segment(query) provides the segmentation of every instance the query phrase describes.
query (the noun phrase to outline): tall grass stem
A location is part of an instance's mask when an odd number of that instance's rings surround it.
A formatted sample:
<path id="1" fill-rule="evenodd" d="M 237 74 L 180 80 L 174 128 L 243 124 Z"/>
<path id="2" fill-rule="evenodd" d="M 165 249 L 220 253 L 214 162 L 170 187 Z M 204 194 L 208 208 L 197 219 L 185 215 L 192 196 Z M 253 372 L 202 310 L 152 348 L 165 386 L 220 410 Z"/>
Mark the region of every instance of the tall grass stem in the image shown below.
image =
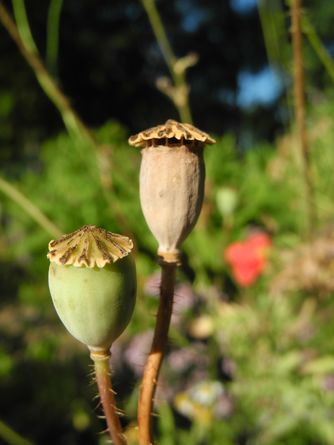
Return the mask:
<path id="1" fill-rule="evenodd" d="M 46 54 L 46 63 L 50 71 L 54 73 L 56 72 L 59 46 L 59 29 L 60 19 L 63 3 L 64 0 L 51 0 L 49 7 L 48 13 L 47 24 L 47 31 Z"/>
<path id="2" fill-rule="evenodd" d="M 297 130 L 298 142 L 300 150 L 300 155 L 302 163 L 302 172 L 305 190 L 305 197 L 307 221 L 307 231 L 309 238 L 316 225 L 317 216 L 314 192 L 313 180 L 309 146 L 305 121 L 305 93 L 302 44 L 301 21 L 301 0 L 292 0 L 291 5 L 292 29 L 293 61 L 294 95 L 294 107 Z"/>
<path id="3" fill-rule="evenodd" d="M 60 112 L 68 132 L 83 140 L 87 141 L 92 145 L 97 147 L 97 143 L 93 135 L 85 125 L 72 107 L 68 99 L 62 92 L 53 78 L 47 70 L 38 54 L 32 49 L 30 39 L 27 40 L 23 39 L 15 23 L 3 3 L 0 3 L 0 20 L 3 25 L 17 46 L 23 56 L 34 72 L 40 85 L 45 93 L 54 104 Z M 30 29 L 28 23 L 25 25 Z"/>
<path id="4" fill-rule="evenodd" d="M 30 28 L 29 21 L 26 9 L 24 0 L 12 0 L 13 10 L 19 34 L 21 38 L 32 53 L 38 54 L 38 50 L 36 45 Z"/>
<path id="5" fill-rule="evenodd" d="M 5 442 L 6 443 L 10 445 L 35 445 L 30 441 L 23 437 L 15 431 L 4 422 L 0 419 L 0 436 Z"/>
<path id="6" fill-rule="evenodd" d="M 304 14 L 302 18 L 302 30 L 309 42 L 319 59 L 322 63 L 327 73 L 334 83 L 334 61 L 321 41 L 316 30 L 312 24 L 309 18 Z"/>
<path id="7" fill-rule="evenodd" d="M 4 193 L 8 197 L 17 204 L 37 223 L 48 233 L 55 238 L 59 238 L 63 233 L 39 208 L 18 190 L 11 184 L 6 180 L 0 177 L 0 191 Z"/>
<path id="8" fill-rule="evenodd" d="M 186 80 L 185 73 L 186 69 L 194 63 L 192 63 L 183 65 L 175 55 L 167 35 L 164 25 L 157 8 L 155 0 L 141 0 L 143 6 L 146 12 L 153 31 L 166 63 L 173 80 L 174 86 L 169 88 L 171 94 L 167 94 L 172 100 L 177 109 L 182 122 L 192 123 L 192 117 L 189 102 L 189 87 Z"/>

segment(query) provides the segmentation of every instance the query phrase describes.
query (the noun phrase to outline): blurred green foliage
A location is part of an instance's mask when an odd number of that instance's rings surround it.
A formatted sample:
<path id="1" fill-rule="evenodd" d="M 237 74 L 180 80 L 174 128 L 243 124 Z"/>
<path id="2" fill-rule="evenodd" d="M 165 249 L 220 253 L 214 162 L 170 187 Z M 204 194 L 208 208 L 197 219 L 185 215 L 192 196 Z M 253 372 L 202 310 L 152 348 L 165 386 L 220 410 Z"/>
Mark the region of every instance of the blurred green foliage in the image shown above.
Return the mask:
<path id="1" fill-rule="evenodd" d="M 273 144 L 256 143 L 252 150 L 240 151 L 236 136 L 231 134 L 217 135 L 217 144 L 205 150 L 207 177 L 205 198 L 202 213 L 195 229 L 184 245 L 182 263 L 179 273 L 171 338 L 157 397 L 158 414 L 155 424 L 155 432 L 161 445 L 334 445 L 334 349 L 333 345 L 334 243 L 333 229 L 334 199 L 334 119 L 333 92 L 328 85 L 328 76 L 311 47 L 305 49 L 309 99 L 312 107 L 307 115 L 318 222 L 311 239 L 306 239 L 307 217 L 304 186 L 296 141 L 290 130 Z M 55 115 L 50 114 L 46 105 L 39 105 L 27 74 L 16 68 L 19 64 L 12 58 L 3 75 L 22 88 L 0 89 L 1 176 L 6 177 L 65 233 L 89 223 L 134 237 L 139 289 L 136 311 L 130 327 L 113 347 L 113 378 L 121 407 L 127 411 L 123 421 L 130 445 L 136 444 L 136 407 L 139 379 L 155 319 L 158 292 L 156 246 L 141 214 L 138 191 L 139 151 L 128 146 L 126 129 L 114 120 L 94 130 L 97 143 L 95 147 L 62 132 L 38 144 L 41 136 L 55 131 Z M 97 435 L 105 426 L 97 417 L 96 391 L 91 382 L 88 352 L 66 333 L 56 316 L 48 293 L 46 253 L 50 235 L 15 203 L 2 194 L 0 202 L 0 394 L 0 443 L 23 444 L 22 439 L 6 428 L 6 424 L 36 444 L 61 445 L 106 444 L 105 434 Z M 103 79 L 89 70 L 99 65 L 91 55 L 98 48 L 105 61 L 105 48 L 90 29 L 91 39 L 71 30 L 73 43 L 66 51 L 66 62 L 77 53 L 77 39 L 85 40 L 83 58 L 95 83 L 93 99 L 87 96 L 86 80 L 79 86 L 77 73 L 66 87 L 78 87 L 82 109 L 100 116 L 110 115 L 110 109 L 102 109 L 96 91 L 112 90 L 113 108 L 120 112 L 120 118 L 134 126 L 166 110 L 159 106 L 151 85 L 162 67 L 145 68 L 136 76 L 137 90 L 149 76 L 152 108 L 136 99 L 133 116 L 127 116 L 128 101 L 123 97 L 133 97 L 134 88 L 124 77 L 125 70 L 115 71 L 116 80 Z M 224 259 L 224 250 L 233 242 L 244 239 L 254 230 L 266 231 L 273 241 L 265 272 L 252 287 L 240 288 Z M 229 51 L 227 57 L 219 40 L 212 47 L 202 39 L 203 27 L 187 34 L 188 43 L 199 48 L 201 62 L 214 85 L 221 87 L 221 77 L 208 68 L 210 57 L 231 68 L 223 82 L 235 91 L 238 73 L 242 67 L 260 68 L 263 61 L 262 43 L 257 28 L 256 43 L 246 51 Z M 133 80 L 133 68 L 149 57 L 141 30 L 147 26 L 138 3 L 131 2 L 128 16 L 115 34 L 117 53 L 110 60 L 113 69 L 124 44 L 137 57 L 124 57 L 124 66 L 130 63 L 127 75 Z M 283 68 L 288 64 L 290 49 L 281 40 L 286 17 L 282 3 L 262 1 L 262 19 L 268 53 L 272 60 Z M 229 102 L 222 105 L 231 114 L 226 124 L 220 112 L 206 113 L 208 99 L 221 110 L 220 94 L 204 94 L 201 69 L 193 75 L 195 96 L 201 118 L 219 128 L 237 120 Z M 332 2 L 308 0 L 309 16 L 326 47 L 331 48 Z M 56 72 L 57 41 L 49 42 L 49 63 Z M 224 14 L 224 21 L 244 21 L 244 16 L 232 12 L 230 3 Z M 123 41 L 125 25 L 130 20 L 140 26 Z M 79 11 L 70 4 L 65 9 L 65 20 L 71 22 Z M 263 118 L 253 132 L 265 127 L 265 134 L 272 134 Z M 90 9 L 96 6 L 88 3 L 81 11 L 91 21 Z M 261 112 L 271 122 L 278 120 L 269 109 Z M 213 8 L 210 1 L 210 14 L 218 20 L 218 2 Z M 223 27 L 227 34 L 242 38 L 233 28 Z M 166 15 L 176 30 L 175 12 Z M 252 28 L 240 27 L 248 40 Z M 123 2 L 115 2 L 116 11 L 123 11 Z M 183 52 L 184 30 L 178 29 Z M 29 128 L 18 126 L 23 117 Z M 259 21 L 253 9 L 250 21 Z M 58 28 L 59 15 L 54 21 L 54 29 Z M 116 96 L 115 85 L 122 87 Z M 318 91 L 325 84 L 325 93 Z"/>
<path id="2" fill-rule="evenodd" d="M 171 391 L 162 397 L 169 401 L 160 405 L 156 428 L 162 444 L 261 444 L 265 445 L 334 444 L 332 417 L 334 406 L 334 381 L 333 328 L 330 321 L 334 315 L 333 288 L 305 290 L 302 271 L 293 289 L 275 291 L 275 281 L 285 270 L 301 266 L 286 262 L 286 255 L 308 245 L 312 254 L 312 242 L 304 241 L 305 215 L 303 189 L 293 135 L 287 134 L 277 144 L 277 149 L 269 145 L 261 145 L 246 153 L 239 153 L 232 135 L 219 136 L 217 144 L 205 150 L 207 177 L 206 197 L 199 222 L 184 246 L 184 260 L 179 275 L 180 284 L 191 283 L 193 303 L 180 313 L 171 330 L 171 344 L 162 378 Z M 0 353 L 1 418 L 36 443 L 67 444 L 98 443 L 96 413 L 91 399 L 95 390 L 88 385 L 88 358 L 85 349 L 69 337 L 56 318 L 48 293 L 46 249 L 50 236 L 9 199 L 2 199 L 0 249 L 2 266 L 0 321 L 1 348 Z M 146 283 L 157 269 L 155 261 L 155 244 L 141 214 L 137 186 L 141 152 L 128 146 L 126 132 L 117 122 L 110 122 L 95 132 L 99 143 L 99 152 L 63 133 L 41 144 L 38 157 L 21 171 L 15 185 L 54 222 L 66 233 L 86 223 L 95 224 L 116 232 L 127 233 L 135 238 L 139 293 L 135 317 L 115 350 L 119 364 L 114 371 L 114 379 L 121 403 L 128 413 L 124 421 L 130 441 L 134 430 L 138 377 L 125 357 L 132 341 L 153 326 L 157 300 L 149 295 Z M 331 100 L 326 100 L 312 113 L 309 125 L 319 224 L 315 239 L 326 236 L 320 228 L 328 227 L 326 234 L 332 233 L 333 195 L 333 173 L 334 112 Z M 236 240 L 242 239 L 254 228 L 266 231 L 274 241 L 266 273 L 255 285 L 244 290 L 235 283 L 224 260 L 224 248 Z M 190 361 L 189 368 L 177 370 L 170 366 L 176 351 L 186 354 L 192 348 L 200 348 L 197 354 L 205 363 Z M 210 328 L 203 333 L 195 321 L 204 319 Z M 209 390 L 217 392 L 215 402 L 205 402 Z M 334 259 L 328 258 L 320 267 L 333 268 Z M 182 292 L 176 291 L 176 301 L 181 304 Z M 192 375 L 198 367 L 204 373 L 198 376 Z M 327 244 L 334 243 L 329 235 Z"/>

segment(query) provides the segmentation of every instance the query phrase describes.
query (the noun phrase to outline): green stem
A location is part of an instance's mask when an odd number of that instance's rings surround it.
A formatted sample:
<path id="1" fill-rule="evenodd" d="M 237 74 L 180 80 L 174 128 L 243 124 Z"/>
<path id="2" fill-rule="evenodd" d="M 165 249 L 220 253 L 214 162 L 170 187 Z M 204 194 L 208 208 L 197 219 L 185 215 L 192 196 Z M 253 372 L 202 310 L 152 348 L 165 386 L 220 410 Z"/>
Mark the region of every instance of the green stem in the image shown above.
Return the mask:
<path id="1" fill-rule="evenodd" d="M 63 0 L 51 0 L 48 12 L 47 27 L 47 32 L 46 55 L 46 63 L 51 72 L 55 72 L 56 70 L 58 54 L 59 42 L 59 29 L 60 17 L 63 4 Z"/>
<path id="2" fill-rule="evenodd" d="M 25 212 L 47 232 L 53 237 L 58 238 L 62 235 L 61 231 L 53 222 L 49 220 L 47 216 L 25 196 L 6 180 L 0 177 L 0 191 L 4 193 L 8 197 L 21 207 Z"/>
<path id="3" fill-rule="evenodd" d="M 109 365 L 110 354 L 109 351 L 91 351 L 91 358 L 94 363 L 95 375 L 104 414 L 106 418 L 107 427 L 113 443 L 115 445 L 126 445 L 127 442 L 123 433 L 117 409 L 113 390 L 111 384 Z"/>
<path id="4" fill-rule="evenodd" d="M 27 46 L 32 53 L 38 54 L 38 50 L 33 37 L 31 31 L 28 18 L 24 0 L 12 0 L 13 9 L 15 18 L 20 36 Z"/>
<path id="5" fill-rule="evenodd" d="M 265 0 L 258 0 L 258 9 L 260 21 L 267 53 L 270 64 L 274 66 L 281 65 L 285 65 L 282 55 L 282 46 L 284 50 L 284 45 L 282 45 L 282 27 L 285 31 L 284 14 L 282 10 L 282 6 L 280 0 L 274 0 L 269 2 Z"/>
<path id="6" fill-rule="evenodd" d="M 176 61 L 176 58 L 173 52 L 172 48 L 170 44 L 162 21 L 160 17 L 159 13 L 156 7 L 155 0 L 142 0 L 142 3 L 147 14 L 154 33 L 164 57 L 167 65 L 169 69 L 170 73 L 175 80 L 174 75 L 175 77 L 174 69 L 173 67 Z"/>
<path id="7" fill-rule="evenodd" d="M 302 29 L 308 40 L 310 44 L 322 63 L 326 70 L 332 81 L 334 81 L 334 62 L 325 48 L 322 43 L 316 31 L 308 17 L 304 15 L 302 19 Z"/>
<path id="8" fill-rule="evenodd" d="M 286 50 L 289 44 L 286 25 L 286 20 L 284 6 L 280 0 L 257 0 L 260 21 L 269 62 L 276 70 L 279 74 L 283 71 L 288 72 L 290 68 L 290 60 L 288 60 L 286 56 L 287 52 Z M 288 88 L 285 88 L 285 104 L 289 117 L 288 121 L 291 123 L 293 119 L 293 113 Z M 281 76 L 285 85 L 285 77 Z M 290 128 L 285 130 L 288 132 Z"/>
<path id="9" fill-rule="evenodd" d="M 35 54 L 22 38 L 19 33 L 15 23 L 2 2 L 0 1 L 0 21 L 16 44 L 21 53 L 34 72 L 40 85 L 45 93 L 56 107 L 60 113 L 68 133 L 86 143 L 95 150 L 95 156 L 99 156 L 100 152 L 100 147 L 95 137 L 86 126 L 72 107 L 68 99 L 60 89 L 52 76 L 48 72 L 39 56 Z M 113 215 L 120 225 L 124 224 L 130 235 L 131 231 L 122 213 L 110 196 L 110 190 L 105 189 L 100 167 L 98 166 L 100 176 L 99 178 L 103 195 L 110 209 L 113 208 Z M 23 0 L 14 0 L 18 2 Z M 27 27 L 30 29 L 28 22 Z"/>
<path id="10" fill-rule="evenodd" d="M 181 119 L 184 122 L 192 123 L 192 118 L 189 103 L 189 87 L 186 80 L 185 73 L 185 68 L 178 70 L 177 65 L 178 60 L 175 55 L 168 39 L 165 29 L 154 0 L 141 0 L 143 6 L 146 12 L 153 31 L 171 75 L 174 83 L 175 94 L 168 94 L 172 99 L 174 104 L 178 111 Z"/>
<path id="11" fill-rule="evenodd" d="M 14 430 L 1 420 L 0 421 L 0 437 L 7 443 L 11 445 L 34 445 L 32 442 L 26 439 L 20 435 L 16 432 Z"/>
<path id="12" fill-rule="evenodd" d="M 53 78 L 48 72 L 39 56 L 33 51 L 31 47 L 21 36 L 13 20 L 4 5 L 0 2 L 0 20 L 7 31 L 14 41 L 25 59 L 33 70 L 41 87 L 45 93 L 58 109 L 61 114 L 65 125 L 69 133 L 78 137 L 82 140 L 88 141 L 92 146 L 97 147 L 97 143 L 94 137 L 71 106 L 69 100 L 60 89 Z M 13 0 L 21 3 L 22 0 Z M 29 28 L 29 24 L 25 25 Z"/>
<path id="13" fill-rule="evenodd" d="M 316 212 L 313 181 L 308 141 L 305 120 L 305 107 L 304 84 L 303 56 L 302 51 L 301 16 L 301 0 L 292 0 L 291 5 L 292 29 L 293 61 L 294 73 L 294 100 L 295 116 L 297 128 L 299 145 L 302 163 L 303 173 L 303 177 L 305 188 L 305 195 L 308 229 L 308 236 L 310 237 L 312 232 L 315 227 L 317 217 Z"/>

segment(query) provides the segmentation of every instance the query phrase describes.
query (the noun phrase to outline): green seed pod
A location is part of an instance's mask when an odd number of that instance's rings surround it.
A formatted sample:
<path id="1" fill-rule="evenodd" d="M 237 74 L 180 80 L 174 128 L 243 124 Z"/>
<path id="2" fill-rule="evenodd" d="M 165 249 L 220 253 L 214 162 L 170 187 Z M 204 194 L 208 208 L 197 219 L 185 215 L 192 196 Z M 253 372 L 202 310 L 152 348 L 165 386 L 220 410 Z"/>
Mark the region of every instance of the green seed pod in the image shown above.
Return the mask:
<path id="1" fill-rule="evenodd" d="M 158 252 L 163 256 L 166 261 L 174 261 L 180 246 L 194 226 L 198 218 L 203 201 L 205 172 L 203 156 L 203 148 L 205 144 L 211 144 L 215 142 L 209 135 L 188 124 L 181 124 L 173 120 L 168 120 L 165 124 L 143 131 L 129 138 L 129 144 L 142 149 L 142 160 L 140 172 L 140 200 L 144 216 L 151 231 L 159 244 Z"/>
<path id="2" fill-rule="evenodd" d="M 49 277 L 49 287 L 54 306 L 61 320 L 69 332 L 77 339 L 88 346 L 92 350 L 104 350 L 109 349 L 114 340 L 121 334 L 128 324 L 134 310 L 136 287 L 136 276 L 134 263 L 128 255 L 134 245 L 129 238 L 109 232 L 91 225 L 87 225 L 74 232 L 49 243 L 49 252 L 47 256 L 50 260 Z"/>

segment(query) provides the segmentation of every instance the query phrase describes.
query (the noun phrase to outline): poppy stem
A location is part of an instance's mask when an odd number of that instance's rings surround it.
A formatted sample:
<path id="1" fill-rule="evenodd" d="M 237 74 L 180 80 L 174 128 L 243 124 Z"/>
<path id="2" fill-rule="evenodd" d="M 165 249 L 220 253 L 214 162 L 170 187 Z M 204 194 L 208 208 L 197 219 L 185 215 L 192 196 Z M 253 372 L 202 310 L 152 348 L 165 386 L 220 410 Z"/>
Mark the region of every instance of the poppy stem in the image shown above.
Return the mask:
<path id="1" fill-rule="evenodd" d="M 114 394 L 111 383 L 109 364 L 110 355 L 109 351 L 91 351 L 91 358 L 94 362 L 95 376 L 106 421 L 110 436 L 114 445 L 126 445 L 127 443 L 126 439 L 123 433 L 116 405 Z"/>
<path id="2" fill-rule="evenodd" d="M 173 304 L 175 281 L 177 262 L 169 263 L 161 260 L 161 272 L 160 299 L 155 329 L 152 345 L 145 367 L 139 395 L 138 410 L 139 442 L 140 445 L 153 445 L 152 424 L 152 415 L 154 398 L 159 374 L 165 351 L 168 339 L 168 334 L 172 312 Z"/>

